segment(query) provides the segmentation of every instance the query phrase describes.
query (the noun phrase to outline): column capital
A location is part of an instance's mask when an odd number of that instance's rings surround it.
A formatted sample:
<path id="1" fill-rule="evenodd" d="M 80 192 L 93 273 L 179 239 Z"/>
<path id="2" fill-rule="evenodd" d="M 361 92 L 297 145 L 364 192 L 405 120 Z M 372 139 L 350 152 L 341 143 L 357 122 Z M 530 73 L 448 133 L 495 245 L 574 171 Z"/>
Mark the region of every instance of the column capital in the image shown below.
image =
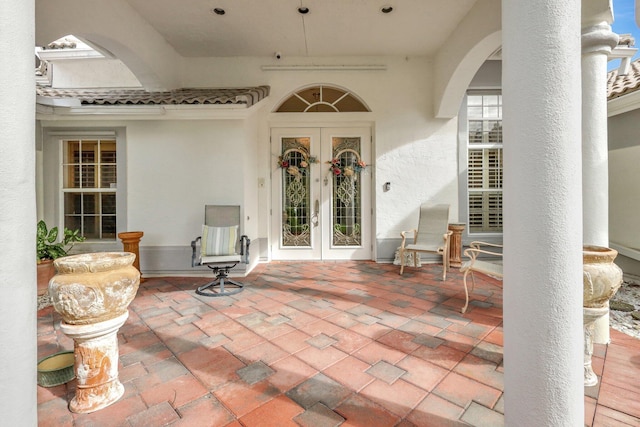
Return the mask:
<path id="1" fill-rule="evenodd" d="M 619 36 L 615 33 L 611 31 L 611 26 L 605 22 L 602 23 L 582 28 L 582 35 L 581 39 L 582 47 L 582 54 L 598 53 L 607 55 L 610 54 L 612 49 L 618 44 Z"/>

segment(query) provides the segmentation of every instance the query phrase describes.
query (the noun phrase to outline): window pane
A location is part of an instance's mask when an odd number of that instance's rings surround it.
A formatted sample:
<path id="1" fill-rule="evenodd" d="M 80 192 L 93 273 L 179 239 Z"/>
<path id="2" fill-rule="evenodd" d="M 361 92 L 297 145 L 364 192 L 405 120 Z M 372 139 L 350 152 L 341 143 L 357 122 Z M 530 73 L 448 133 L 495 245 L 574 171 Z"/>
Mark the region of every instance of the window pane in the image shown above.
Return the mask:
<path id="1" fill-rule="evenodd" d="M 109 215 L 107 214 L 116 215 L 116 193 L 101 193 L 102 203 L 102 215 Z"/>
<path id="2" fill-rule="evenodd" d="M 99 210 L 97 205 L 98 201 L 95 193 L 82 193 L 82 208 L 83 208 L 82 212 L 84 215 L 91 214 L 96 214 Z"/>
<path id="3" fill-rule="evenodd" d="M 350 94 L 338 101 L 335 105 L 340 112 L 364 112 L 368 111 L 364 104 L 363 105 L 360 101 Z"/>
<path id="4" fill-rule="evenodd" d="M 88 239 L 99 239 L 100 237 L 98 224 L 98 220 L 96 216 L 83 216 L 83 223 L 82 234 Z"/>
<path id="5" fill-rule="evenodd" d="M 65 215 L 80 215 L 82 212 L 82 202 L 80 193 L 65 193 L 64 198 L 64 209 Z"/>
<path id="6" fill-rule="evenodd" d="M 333 88 L 327 87 L 322 87 L 322 100 L 325 102 L 331 103 L 332 104 L 336 102 L 340 97 L 344 95 L 345 92 L 341 90 Z"/>
<path id="7" fill-rule="evenodd" d="M 82 223 L 82 219 L 80 215 L 65 215 L 64 226 L 66 228 L 70 230 L 81 230 L 82 226 L 81 221 Z"/>
<path id="8" fill-rule="evenodd" d="M 301 112 L 305 110 L 308 104 L 303 101 L 295 96 L 292 96 L 287 100 L 279 107 L 278 112 Z"/>
<path id="9" fill-rule="evenodd" d="M 469 95 L 467 99 L 467 102 L 468 106 L 482 106 L 483 104 L 483 96 L 479 95 Z"/>
<path id="10" fill-rule="evenodd" d="M 104 165 L 104 163 L 101 167 L 101 188 L 116 188 L 117 179 L 116 166 L 115 164 L 111 165 L 111 164 Z"/>
<path id="11" fill-rule="evenodd" d="M 96 163 L 96 154 L 98 142 L 96 141 L 91 141 L 83 140 L 81 143 L 81 163 Z"/>
<path id="12" fill-rule="evenodd" d="M 116 163 L 116 146 L 115 141 L 101 141 L 100 144 L 101 155 L 100 156 L 100 163 Z"/>
<path id="13" fill-rule="evenodd" d="M 502 143 L 502 125 L 500 121 L 487 121 L 486 124 L 488 128 L 488 135 L 487 139 L 489 143 Z"/>
<path id="14" fill-rule="evenodd" d="M 95 177 L 95 171 L 96 169 L 94 164 L 81 164 L 81 188 L 95 188 L 96 184 Z"/>
<path id="15" fill-rule="evenodd" d="M 80 172 L 79 174 L 80 166 L 76 164 L 74 165 L 67 165 L 63 166 L 63 188 L 80 188 Z"/>
<path id="16" fill-rule="evenodd" d="M 310 112 L 336 112 L 336 109 L 332 106 L 325 104 L 315 104 L 310 107 L 307 111 Z"/>
<path id="17" fill-rule="evenodd" d="M 116 235 L 116 216 L 102 216 L 102 239 L 115 239 Z"/>
<path id="18" fill-rule="evenodd" d="M 483 143 L 483 121 L 469 121 L 469 144 L 479 144 Z"/>

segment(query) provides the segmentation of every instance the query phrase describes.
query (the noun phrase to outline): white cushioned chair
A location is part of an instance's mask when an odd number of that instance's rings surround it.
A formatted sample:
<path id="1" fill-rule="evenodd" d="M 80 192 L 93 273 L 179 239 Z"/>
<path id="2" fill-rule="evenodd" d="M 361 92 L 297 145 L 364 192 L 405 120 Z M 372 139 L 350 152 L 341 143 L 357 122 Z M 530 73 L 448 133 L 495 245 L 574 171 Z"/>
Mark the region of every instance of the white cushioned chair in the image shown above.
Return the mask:
<path id="1" fill-rule="evenodd" d="M 245 235 L 240 235 L 241 217 L 240 206 L 205 205 L 205 219 L 201 235 L 191 242 L 192 252 L 192 267 L 204 265 L 212 269 L 216 279 L 197 288 L 195 292 L 201 295 L 214 297 L 232 295 L 241 292 L 244 286 L 242 283 L 232 280 L 229 276 L 229 271 L 239 263 L 248 263 L 250 239 Z"/>
<path id="2" fill-rule="evenodd" d="M 407 232 L 405 231 L 401 232 L 402 240 L 401 246 L 399 252 L 401 266 L 400 273 L 402 276 L 404 269 L 406 252 L 413 253 L 414 267 L 417 267 L 417 258 L 416 254 L 422 252 L 442 255 L 443 261 L 443 281 L 446 280 L 446 275 L 449 268 L 449 242 L 452 231 L 448 230 L 449 209 L 449 205 L 443 204 L 434 205 L 422 204 L 420 208 L 420 212 L 418 228 Z M 413 233 L 413 242 L 408 241 L 407 237 L 407 233 Z"/>

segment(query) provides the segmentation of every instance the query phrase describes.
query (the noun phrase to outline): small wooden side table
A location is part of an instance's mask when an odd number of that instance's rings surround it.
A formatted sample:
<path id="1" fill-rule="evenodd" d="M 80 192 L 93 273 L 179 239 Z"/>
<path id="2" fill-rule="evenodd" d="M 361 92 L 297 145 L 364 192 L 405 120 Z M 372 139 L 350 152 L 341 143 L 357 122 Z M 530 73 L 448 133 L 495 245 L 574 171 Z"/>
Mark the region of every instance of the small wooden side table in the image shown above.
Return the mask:
<path id="1" fill-rule="evenodd" d="M 133 266 L 140 271 L 139 256 L 139 243 L 144 234 L 142 231 L 132 231 L 130 232 L 124 232 L 118 233 L 118 237 L 122 240 L 123 246 L 125 252 L 130 252 L 135 254 L 135 259 L 133 263 Z M 141 273 L 141 282 L 143 281 Z"/>
<path id="2" fill-rule="evenodd" d="M 453 232 L 450 238 L 449 246 L 450 266 L 458 268 L 462 265 L 461 259 L 462 253 L 462 232 L 464 231 L 466 224 L 464 223 L 451 223 L 448 225 L 448 229 Z"/>

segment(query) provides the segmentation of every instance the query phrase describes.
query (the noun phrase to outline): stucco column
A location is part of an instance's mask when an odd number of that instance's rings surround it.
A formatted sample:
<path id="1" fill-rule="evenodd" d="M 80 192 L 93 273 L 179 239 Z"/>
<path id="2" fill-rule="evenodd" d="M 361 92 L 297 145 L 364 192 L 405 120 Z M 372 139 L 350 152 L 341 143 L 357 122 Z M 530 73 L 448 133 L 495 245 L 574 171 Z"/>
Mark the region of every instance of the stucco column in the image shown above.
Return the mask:
<path id="1" fill-rule="evenodd" d="M 608 189 L 607 79 L 607 67 L 608 55 L 618 42 L 618 35 L 612 32 L 609 23 L 604 22 L 582 29 L 582 133 L 583 219 L 583 242 L 587 245 L 609 246 L 608 221 L 609 196 Z M 606 343 L 610 342 L 609 331 L 609 317 L 608 313 L 595 323 L 594 343 Z"/>
<path id="2" fill-rule="evenodd" d="M 542 0 L 534 2 L 527 0 L 502 0 L 503 75 L 504 185 L 504 302 L 505 426 L 576 426 L 584 424 L 582 289 L 582 211 L 581 162 L 575 156 L 581 151 L 580 0 Z"/>
<path id="3" fill-rule="evenodd" d="M 0 411 L 3 425 L 37 426 L 36 366 L 37 362 L 36 295 L 36 264 L 35 243 L 36 221 L 35 192 L 35 141 L 34 38 L 34 0 L 15 1 L 0 0 L 0 49 L 5 55 L 0 64 L 0 156 L 0 251 L 0 337 L 1 343 L 0 355 Z"/>

